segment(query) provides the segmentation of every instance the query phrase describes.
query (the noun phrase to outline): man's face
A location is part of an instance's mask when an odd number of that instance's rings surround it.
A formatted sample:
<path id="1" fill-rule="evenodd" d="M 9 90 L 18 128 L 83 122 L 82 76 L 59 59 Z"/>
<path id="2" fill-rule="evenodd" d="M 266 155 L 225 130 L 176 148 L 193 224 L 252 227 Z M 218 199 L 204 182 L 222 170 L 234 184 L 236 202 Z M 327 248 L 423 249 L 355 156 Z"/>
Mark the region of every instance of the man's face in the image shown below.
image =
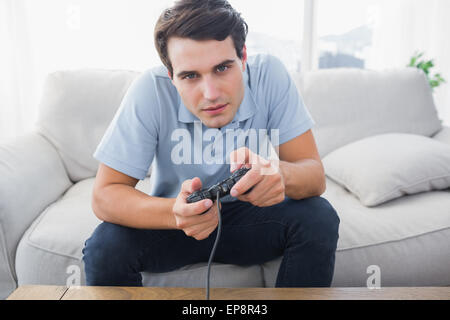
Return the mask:
<path id="1" fill-rule="evenodd" d="M 180 95 L 183 102 L 190 112 L 198 117 L 209 128 L 220 128 L 232 121 L 244 97 L 243 71 L 245 71 L 246 55 L 246 49 L 244 45 L 242 60 L 238 58 L 231 35 L 223 41 L 211 40 L 198 41 L 186 38 L 173 37 L 168 40 L 168 53 L 173 69 L 173 77 L 172 82 Z"/>

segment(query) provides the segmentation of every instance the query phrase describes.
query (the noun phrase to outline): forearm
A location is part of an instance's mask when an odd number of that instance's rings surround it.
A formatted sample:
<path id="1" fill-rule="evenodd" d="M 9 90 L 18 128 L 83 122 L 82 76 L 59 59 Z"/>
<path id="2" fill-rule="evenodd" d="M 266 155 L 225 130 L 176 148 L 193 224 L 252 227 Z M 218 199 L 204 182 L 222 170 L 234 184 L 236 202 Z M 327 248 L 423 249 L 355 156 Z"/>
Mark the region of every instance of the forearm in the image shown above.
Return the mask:
<path id="1" fill-rule="evenodd" d="M 92 207 L 97 217 L 104 221 L 134 228 L 151 229 L 176 229 L 175 219 L 172 210 L 175 200 L 174 198 L 166 198 L 152 197 L 130 186 L 121 184 L 111 184 L 96 192 L 93 196 L 92 203 Z"/>
<path id="2" fill-rule="evenodd" d="M 301 199 L 321 195 L 325 190 L 325 177 L 323 167 L 321 163 L 313 159 L 304 159 L 293 163 L 284 161 L 279 161 L 280 170 L 284 180 L 285 188 L 285 195 L 290 198 L 295 199 Z"/>

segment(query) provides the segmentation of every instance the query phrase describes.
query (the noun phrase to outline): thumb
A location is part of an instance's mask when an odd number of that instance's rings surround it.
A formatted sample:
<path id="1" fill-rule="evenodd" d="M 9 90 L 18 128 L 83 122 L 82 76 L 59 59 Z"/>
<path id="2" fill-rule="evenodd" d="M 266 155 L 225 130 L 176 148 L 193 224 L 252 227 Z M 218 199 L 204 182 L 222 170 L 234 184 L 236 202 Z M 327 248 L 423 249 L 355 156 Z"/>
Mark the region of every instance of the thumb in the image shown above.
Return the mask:
<path id="1" fill-rule="evenodd" d="M 193 193 L 195 191 L 200 190 L 202 186 L 202 182 L 201 182 L 200 178 L 196 177 L 191 180 L 191 183 L 188 189 L 189 194 L 190 193 Z"/>
<path id="2" fill-rule="evenodd" d="M 181 191 L 180 194 L 182 194 L 186 196 L 189 195 L 195 191 L 201 189 L 202 184 L 200 178 L 196 177 L 195 178 L 186 180 L 182 183 L 181 187 Z"/>

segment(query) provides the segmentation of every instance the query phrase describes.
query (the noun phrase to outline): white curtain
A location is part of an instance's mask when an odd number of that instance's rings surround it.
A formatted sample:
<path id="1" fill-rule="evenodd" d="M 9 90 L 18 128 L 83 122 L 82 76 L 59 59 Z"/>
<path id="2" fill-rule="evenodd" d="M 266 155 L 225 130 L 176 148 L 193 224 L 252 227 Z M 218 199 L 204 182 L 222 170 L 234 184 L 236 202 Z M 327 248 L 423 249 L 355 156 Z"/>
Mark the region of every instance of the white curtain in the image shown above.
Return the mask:
<path id="1" fill-rule="evenodd" d="M 450 21 L 448 17 L 450 13 L 450 0 L 380 0 L 377 5 L 380 9 L 376 13 L 372 48 L 370 56 L 366 64 L 367 68 L 375 69 L 394 68 L 406 65 L 416 50 L 425 52 L 423 58 L 434 59 L 435 66 L 431 70 L 432 74 L 439 72 L 448 81 L 434 90 L 434 98 L 440 117 L 446 125 L 450 125 L 450 39 L 449 35 L 450 29 Z"/>
<path id="2" fill-rule="evenodd" d="M 35 108 L 32 106 L 37 94 L 36 89 L 33 85 L 35 72 L 34 71 L 31 57 L 32 53 L 30 49 L 29 26 L 27 16 L 28 13 L 22 1 L 12 0 L 0 0 L 0 38 L 1 42 L 0 57 L 0 140 L 4 140 L 22 133 L 31 126 L 35 115 Z"/>
<path id="3" fill-rule="evenodd" d="M 153 41 L 154 25 L 161 11 L 175 0 L 161 0 L 157 1 L 137 0 L 0 0 L 0 142 L 23 134 L 32 129 L 37 117 L 38 107 L 46 76 L 53 71 L 65 69 L 90 68 L 123 69 L 142 71 L 160 63 Z"/>

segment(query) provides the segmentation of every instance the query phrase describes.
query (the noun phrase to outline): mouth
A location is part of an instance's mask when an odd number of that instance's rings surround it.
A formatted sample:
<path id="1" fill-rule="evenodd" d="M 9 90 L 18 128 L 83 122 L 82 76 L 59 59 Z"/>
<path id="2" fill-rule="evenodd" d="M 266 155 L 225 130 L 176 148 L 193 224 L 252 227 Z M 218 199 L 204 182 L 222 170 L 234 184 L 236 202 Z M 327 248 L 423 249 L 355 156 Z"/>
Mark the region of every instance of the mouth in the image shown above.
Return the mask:
<path id="1" fill-rule="evenodd" d="M 212 106 L 209 106 L 206 108 L 202 110 L 209 114 L 217 114 L 222 112 L 228 106 L 228 102 L 227 104 L 220 104 Z"/>

